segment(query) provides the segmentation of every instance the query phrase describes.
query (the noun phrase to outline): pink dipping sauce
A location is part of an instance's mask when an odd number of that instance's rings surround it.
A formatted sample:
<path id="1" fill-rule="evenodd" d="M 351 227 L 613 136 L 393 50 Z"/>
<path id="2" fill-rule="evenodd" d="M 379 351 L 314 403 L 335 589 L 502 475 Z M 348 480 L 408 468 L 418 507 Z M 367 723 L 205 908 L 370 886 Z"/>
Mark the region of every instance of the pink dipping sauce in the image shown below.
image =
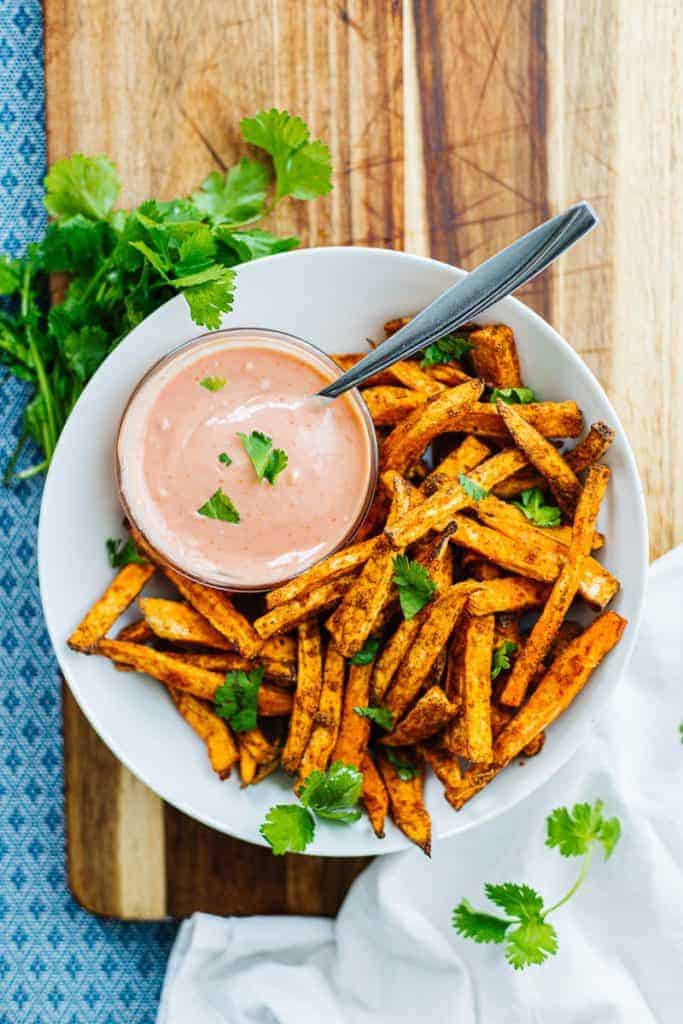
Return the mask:
<path id="1" fill-rule="evenodd" d="M 189 575 L 214 585 L 242 589 L 261 589 L 297 574 L 337 548 L 356 529 L 373 494 L 375 465 L 374 437 L 365 408 L 355 395 L 345 395 L 333 401 L 310 398 L 338 374 L 327 358 L 298 340 L 271 332 L 241 329 L 214 335 L 184 347 L 153 368 L 134 394 L 122 420 L 117 447 L 121 495 L 132 520 L 152 546 L 173 565 Z M 265 434 L 288 455 L 288 464 L 272 485 L 266 480 L 260 481 L 237 433 L 249 435 L 252 430 Z M 207 518 L 197 511 L 221 487 L 241 515 L 238 524 Z M 225 386 L 212 391 L 200 384 L 204 378 L 225 378 Z M 218 459 L 225 452 L 233 462 L 227 466 Z"/>

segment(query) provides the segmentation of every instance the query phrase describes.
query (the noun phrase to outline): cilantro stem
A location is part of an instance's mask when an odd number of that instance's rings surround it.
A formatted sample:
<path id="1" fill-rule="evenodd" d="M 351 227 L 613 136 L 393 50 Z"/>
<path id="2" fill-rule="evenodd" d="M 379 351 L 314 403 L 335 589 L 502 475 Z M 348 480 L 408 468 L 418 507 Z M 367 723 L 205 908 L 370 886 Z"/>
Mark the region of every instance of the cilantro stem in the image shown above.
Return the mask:
<path id="1" fill-rule="evenodd" d="M 544 911 L 543 916 L 544 920 L 550 914 L 569 901 L 579 888 L 585 879 L 593 856 L 594 844 L 591 844 L 584 857 L 583 863 L 575 882 L 565 895 L 560 900 Z"/>
<path id="2" fill-rule="evenodd" d="M 29 321 L 29 312 L 30 290 L 33 266 L 32 261 L 28 260 L 25 265 L 21 290 L 21 312 L 29 348 L 38 383 L 38 389 L 43 399 L 47 421 L 47 429 L 44 433 L 44 440 L 45 454 L 49 462 L 56 445 L 57 429 L 52 399 L 52 393 L 43 362 L 34 337 L 32 327 Z"/>
<path id="3" fill-rule="evenodd" d="M 18 440 L 13 453 L 8 461 L 4 471 L 2 480 L 3 486 L 7 486 L 14 475 L 14 469 L 19 459 L 25 445 L 28 439 L 28 434 L 25 430 Z"/>
<path id="4" fill-rule="evenodd" d="M 49 459 L 44 459 L 43 461 L 16 474 L 15 473 L 15 478 L 19 480 L 26 480 L 41 473 L 46 470 L 49 464 Z"/>

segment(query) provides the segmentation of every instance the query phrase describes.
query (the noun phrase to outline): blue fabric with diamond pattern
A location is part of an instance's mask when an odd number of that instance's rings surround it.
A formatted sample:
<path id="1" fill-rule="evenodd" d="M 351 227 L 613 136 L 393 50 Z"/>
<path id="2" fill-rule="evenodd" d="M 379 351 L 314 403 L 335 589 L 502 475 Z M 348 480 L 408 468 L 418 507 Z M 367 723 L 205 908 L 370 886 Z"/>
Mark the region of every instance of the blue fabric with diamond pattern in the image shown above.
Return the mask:
<path id="1" fill-rule="evenodd" d="M 37 581 L 36 538 L 41 486 L 37 479 L 0 491 L 0 1024 L 153 1024 L 165 964 L 176 927 L 170 924 L 139 925 L 99 919 L 78 908 L 68 893 L 65 877 L 60 692 L 58 671 L 42 618 Z M 0 250 L 16 255 L 44 230 L 45 216 L 41 202 L 45 160 L 42 18 L 40 0 L 0 0 Z M 4 466 L 20 432 L 25 387 L 0 369 L 0 466 Z"/>

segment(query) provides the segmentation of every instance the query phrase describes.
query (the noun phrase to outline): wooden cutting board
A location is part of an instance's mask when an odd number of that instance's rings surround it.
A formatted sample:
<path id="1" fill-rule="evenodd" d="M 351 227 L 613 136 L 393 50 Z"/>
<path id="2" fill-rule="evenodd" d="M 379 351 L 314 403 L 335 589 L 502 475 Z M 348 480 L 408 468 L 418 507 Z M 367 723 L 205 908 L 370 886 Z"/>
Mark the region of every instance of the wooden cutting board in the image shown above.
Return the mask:
<path id="1" fill-rule="evenodd" d="M 302 115 L 331 148 L 336 175 L 333 195 L 312 204 L 292 204 L 272 218 L 274 231 L 299 234 L 304 244 L 355 244 L 404 248 L 469 268 L 541 220 L 581 197 L 595 203 L 602 226 L 521 297 L 553 324 L 583 356 L 610 394 L 639 458 L 649 506 L 653 556 L 683 539 L 683 487 L 678 466 L 683 439 L 683 347 L 675 331 L 683 316 L 680 251 L 683 234 L 683 201 L 680 54 L 683 41 L 679 5 L 662 0 L 654 17 L 648 0 L 588 0 L 571 6 L 545 0 L 189 0 L 181 4 L 144 0 L 44 0 L 49 160 L 75 152 L 107 152 L 120 167 L 124 204 L 190 192 L 210 170 L 227 166 L 241 154 L 238 119 L 265 106 L 282 106 Z M 64 722 L 67 847 L 70 885 L 78 901 L 92 910 L 125 918 L 153 919 L 200 909 L 222 913 L 334 913 L 362 863 L 299 857 L 275 859 L 267 852 L 217 834 L 163 804 L 105 750 L 65 690 Z"/>

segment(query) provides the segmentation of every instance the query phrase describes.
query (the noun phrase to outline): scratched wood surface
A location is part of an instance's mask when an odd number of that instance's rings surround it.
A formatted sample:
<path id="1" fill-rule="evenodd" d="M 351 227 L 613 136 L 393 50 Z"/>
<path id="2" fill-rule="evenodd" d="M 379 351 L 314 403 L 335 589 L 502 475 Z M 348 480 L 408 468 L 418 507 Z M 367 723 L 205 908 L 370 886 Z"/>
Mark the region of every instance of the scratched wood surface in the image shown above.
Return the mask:
<path id="1" fill-rule="evenodd" d="M 125 203 L 189 192 L 210 169 L 225 167 L 239 155 L 238 119 L 264 106 L 277 105 L 301 114 L 331 146 L 336 184 L 331 196 L 312 204 L 291 205 L 273 219 L 275 230 L 298 233 L 306 244 L 360 244 L 409 249 L 470 268 L 521 232 L 580 197 L 591 200 L 602 218 L 601 227 L 521 296 L 556 327 L 585 358 L 611 396 L 636 452 L 647 496 L 653 558 L 683 539 L 683 476 L 677 471 L 683 442 L 683 346 L 678 329 L 683 311 L 683 193 L 681 116 L 683 20 L 680 0 L 587 0 L 571 5 L 553 0 L 190 0 L 181 5 L 152 0 L 44 0 L 46 27 L 47 118 L 50 161 L 75 151 L 109 153 L 120 167 Z M 209 831 L 162 804 L 108 753 L 65 692 L 64 717 L 69 876 L 76 897 L 93 910 L 125 917 L 151 918 L 193 911 L 334 913 L 359 864 L 298 858 L 274 862 L 267 853 Z"/>

